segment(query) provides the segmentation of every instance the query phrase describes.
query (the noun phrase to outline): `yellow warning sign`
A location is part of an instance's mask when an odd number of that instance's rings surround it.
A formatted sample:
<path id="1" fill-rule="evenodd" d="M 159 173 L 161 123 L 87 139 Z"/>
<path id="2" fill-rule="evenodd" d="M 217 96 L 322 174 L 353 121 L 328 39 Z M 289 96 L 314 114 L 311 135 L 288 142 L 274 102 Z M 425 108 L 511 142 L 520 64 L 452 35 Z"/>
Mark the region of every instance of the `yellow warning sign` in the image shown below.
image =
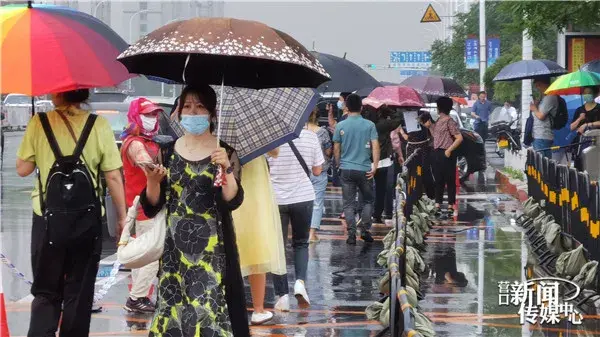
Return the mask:
<path id="1" fill-rule="evenodd" d="M 421 23 L 437 22 L 441 22 L 441 20 L 439 16 L 431 4 L 429 4 L 421 20 Z"/>

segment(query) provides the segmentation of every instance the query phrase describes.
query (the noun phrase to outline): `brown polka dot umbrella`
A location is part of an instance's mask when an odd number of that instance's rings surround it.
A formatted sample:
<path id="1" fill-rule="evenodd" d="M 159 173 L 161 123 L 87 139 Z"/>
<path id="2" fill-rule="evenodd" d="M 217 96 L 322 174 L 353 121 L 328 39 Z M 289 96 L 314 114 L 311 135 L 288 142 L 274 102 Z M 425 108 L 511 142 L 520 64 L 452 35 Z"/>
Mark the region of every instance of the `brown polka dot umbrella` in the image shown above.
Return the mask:
<path id="1" fill-rule="evenodd" d="M 124 64 L 131 73 L 158 77 L 184 83 L 222 84 L 230 86 L 259 89 L 281 87 L 316 87 L 331 79 L 323 67 L 307 49 L 289 35 L 258 22 L 225 18 L 196 18 L 169 24 L 155 30 L 132 45 L 119 56 L 118 60 Z"/>

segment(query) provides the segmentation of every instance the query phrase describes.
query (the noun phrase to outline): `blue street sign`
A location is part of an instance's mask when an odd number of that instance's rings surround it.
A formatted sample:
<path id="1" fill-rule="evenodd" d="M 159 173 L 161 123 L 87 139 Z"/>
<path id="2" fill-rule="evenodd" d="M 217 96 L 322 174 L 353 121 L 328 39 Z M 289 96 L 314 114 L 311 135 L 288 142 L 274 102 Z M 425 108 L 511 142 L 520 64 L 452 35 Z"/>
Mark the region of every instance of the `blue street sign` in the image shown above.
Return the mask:
<path id="1" fill-rule="evenodd" d="M 412 70 L 400 70 L 400 76 L 406 77 L 417 76 L 425 76 L 429 75 L 429 73 L 428 71 L 420 70 L 416 70 L 410 69 Z"/>
<path id="2" fill-rule="evenodd" d="M 479 44 L 477 39 L 473 38 L 468 38 L 470 39 L 466 39 L 465 54 L 466 69 L 479 69 Z"/>
<path id="3" fill-rule="evenodd" d="M 500 55 L 500 39 L 498 38 L 488 38 L 487 43 L 487 65 L 488 67 L 492 65 L 496 62 Z"/>
<path id="4" fill-rule="evenodd" d="M 394 51 L 390 53 L 390 65 L 397 68 L 421 68 L 426 69 L 431 67 L 431 52 L 427 51 L 408 52 L 402 51 Z"/>

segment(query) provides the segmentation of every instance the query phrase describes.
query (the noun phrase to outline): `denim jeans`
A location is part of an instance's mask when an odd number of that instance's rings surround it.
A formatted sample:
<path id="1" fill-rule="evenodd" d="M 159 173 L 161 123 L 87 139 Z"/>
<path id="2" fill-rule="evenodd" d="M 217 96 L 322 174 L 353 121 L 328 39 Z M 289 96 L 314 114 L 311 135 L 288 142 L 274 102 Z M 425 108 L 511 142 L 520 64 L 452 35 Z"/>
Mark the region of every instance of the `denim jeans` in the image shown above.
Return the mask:
<path id="1" fill-rule="evenodd" d="M 373 181 L 367 178 L 366 173 L 367 172 L 351 170 L 342 170 L 341 177 L 342 184 L 343 206 L 346 221 L 349 235 L 356 234 L 357 229 L 356 220 L 356 212 L 357 208 L 356 201 L 357 194 L 359 190 L 362 195 L 362 204 L 361 229 L 365 230 L 369 230 L 371 226 L 374 200 L 374 190 Z"/>
<path id="2" fill-rule="evenodd" d="M 309 256 L 308 247 L 309 233 L 313 208 L 313 201 L 299 203 L 288 205 L 279 205 L 279 209 L 282 226 L 283 241 L 286 245 L 288 237 L 288 226 L 291 222 L 292 232 L 292 245 L 294 253 L 294 259 L 295 275 L 297 280 L 306 280 L 307 269 Z M 282 296 L 289 293 L 288 279 L 287 274 L 283 275 L 273 275 L 273 283 L 276 296 Z"/>
<path id="3" fill-rule="evenodd" d="M 328 180 L 327 172 L 323 172 L 320 176 L 315 176 L 311 175 L 311 182 L 313 186 L 315 193 L 315 200 L 314 200 L 312 217 L 311 226 L 312 229 L 320 229 L 324 208 L 324 201 Z"/>
<path id="4" fill-rule="evenodd" d="M 541 152 L 544 157 L 549 157 L 547 158 L 552 159 L 552 151 L 548 149 L 549 148 L 553 145 L 553 140 L 541 139 L 534 139 L 532 143 L 532 145 L 535 151 L 538 151 L 542 149 L 547 149 L 549 150 L 541 151 Z"/>

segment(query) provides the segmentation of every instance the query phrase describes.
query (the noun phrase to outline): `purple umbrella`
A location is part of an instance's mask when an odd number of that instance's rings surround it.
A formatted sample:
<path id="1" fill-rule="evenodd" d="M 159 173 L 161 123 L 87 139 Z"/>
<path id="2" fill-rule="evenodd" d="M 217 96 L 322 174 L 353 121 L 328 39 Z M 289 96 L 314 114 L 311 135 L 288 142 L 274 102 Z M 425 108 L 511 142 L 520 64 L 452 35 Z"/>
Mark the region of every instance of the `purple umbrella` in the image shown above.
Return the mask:
<path id="1" fill-rule="evenodd" d="M 407 86 L 413 88 L 421 95 L 436 96 L 446 96 L 465 97 L 466 95 L 464 90 L 454 79 L 434 76 L 412 76 L 403 81 L 401 85 Z"/>

